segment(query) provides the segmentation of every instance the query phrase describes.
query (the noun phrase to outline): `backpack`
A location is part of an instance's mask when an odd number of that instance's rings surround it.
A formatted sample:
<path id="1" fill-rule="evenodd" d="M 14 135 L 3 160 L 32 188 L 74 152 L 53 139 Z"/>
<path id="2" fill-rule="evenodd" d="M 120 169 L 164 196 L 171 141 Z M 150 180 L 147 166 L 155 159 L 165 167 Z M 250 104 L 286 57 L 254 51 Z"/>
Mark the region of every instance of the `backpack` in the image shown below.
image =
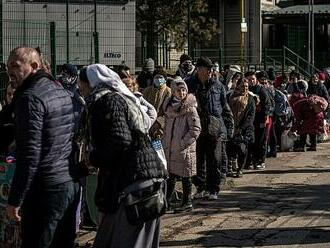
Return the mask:
<path id="1" fill-rule="evenodd" d="M 308 97 L 308 101 L 309 103 L 312 107 L 315 113 L 319 113 L 324 111 L 326 110 L 328 106 L 328 102 L 324 98 L 317 95 L 311 95 L 309 96 Z"/>
<path id="2" fill-rule="evenodd" d="M 275 107 L 274 112 L 277 116 L 281 116 L 288 115 L 290 112 L 290 108 L 291 108 L 287 97 L 285 94 L 278 90 L 275 90 L 275 97 L 274 95 Z"/>
<path id="3" fill-rule="evenodd" d="M 269 96 L 271 104 L 271 112 L 274 113 L 276 104 L 275 101 L 274 97 L 274 93 L 271 88 L 267 87 L 266 88 L 267 92 Z"/>

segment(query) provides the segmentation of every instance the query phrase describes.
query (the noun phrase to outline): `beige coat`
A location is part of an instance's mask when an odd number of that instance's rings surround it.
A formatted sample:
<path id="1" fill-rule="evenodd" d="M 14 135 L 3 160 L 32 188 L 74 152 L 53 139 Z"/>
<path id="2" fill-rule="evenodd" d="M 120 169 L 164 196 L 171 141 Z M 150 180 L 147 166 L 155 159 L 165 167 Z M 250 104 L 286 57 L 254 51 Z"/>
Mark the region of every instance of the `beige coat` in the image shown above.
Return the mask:
<path id="1" fill-rule="evenodd" d="M 157 118 L 156 120 L 150 129 L 150 134 L 152 139 L 154 139 L 162 137 L 163 133 L 164 125 L 164 120 L 163 105 L 166 98 L 170 97 L 171 93 L 171 89 L 165 84 L 160 87 L 161 88 L 156 88 L 156 87 L 152 85 L 146 88 L 143 93 L 143 97 L 151 104 L 153 105 L 157 112 Z"/>
<path id="2" fill-rule="evenodd" d="M 167 99 L 164 104 L 165 120 L 165 131 L 163 137 L 163 145 L 168 165 L 168 171 L 178 176 L 185 177 L 190 177 L 196 174 L 196 140 L 200 134 L 201 128 L 200 120 L 196 109 L 197 107 L 197 102 L 195 97 L 191 94 L 189 94 L 180 109 L 174 107 L 169 103 L 170 99 Z"/>

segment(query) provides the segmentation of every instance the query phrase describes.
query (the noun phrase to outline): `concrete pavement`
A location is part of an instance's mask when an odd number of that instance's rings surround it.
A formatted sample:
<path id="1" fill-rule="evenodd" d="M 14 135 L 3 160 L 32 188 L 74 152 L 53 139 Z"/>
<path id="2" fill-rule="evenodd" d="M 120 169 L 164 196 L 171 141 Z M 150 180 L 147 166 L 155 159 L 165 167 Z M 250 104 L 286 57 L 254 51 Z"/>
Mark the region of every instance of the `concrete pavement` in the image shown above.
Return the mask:
<path id="1" fill-rule="evenodd" d="M 247 247 L 296 248 L 300 247 L 321 248 L 330 247 L 330 143 L 319 144 L 318 152 L 292 153 L 279 153 L 278 158 L 268 159 L 266 164 L 267 168 L 263 171 L 246 171 L 242 179 L 228 179 L 227 184 L 221 192 L 220 198 L 216 201 L 200 200 L 194 202 L 194 211 L 190 213 L 168 214 L 163 217 L 161 231 L 161 247 L 170 247 L 174 248 L 181 247 Z M 77 240 L 81 247 L 91 247 L 95 232 L 83 231 Z"/>
<path id="2" fill-rule="evenodd" d="M 200 200 L 195 202 L 195 210 L 188 214 L 167 214 L 163 219 L 161 240 L 161 247 L 290 247 L 330 247 L 330 201 L 329 197 L 330 187 L 330 143 L 320 144 L 317 152 L 294 153 L 279 153 L 278 158 L 267 159 L 267 169 L 263 171 L 247 171 L 241 179 L 229 179 L 226 187 L 221 193 L 220 198 L 216 201 Z"/>

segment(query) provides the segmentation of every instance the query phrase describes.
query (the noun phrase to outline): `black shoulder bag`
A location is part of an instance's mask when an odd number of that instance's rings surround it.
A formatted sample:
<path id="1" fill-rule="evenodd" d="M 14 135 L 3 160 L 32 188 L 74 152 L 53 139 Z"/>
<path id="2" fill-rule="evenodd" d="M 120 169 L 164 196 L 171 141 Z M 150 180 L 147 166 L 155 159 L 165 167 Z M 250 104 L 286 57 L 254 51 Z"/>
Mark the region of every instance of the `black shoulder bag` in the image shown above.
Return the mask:
<path id="1" fill-rule="evenodd" d="M 133 225 L 137 225 L 160 217 L 165 214 L 167 206 L 166 197 L 166 187 L 164 179 L 151 179 L 149 180 L 136 182 L 126 187 L 123 191 L 120 198 L 119 197 L 120 202 L 124 204 L 127 218 L 128 222 Z"/>

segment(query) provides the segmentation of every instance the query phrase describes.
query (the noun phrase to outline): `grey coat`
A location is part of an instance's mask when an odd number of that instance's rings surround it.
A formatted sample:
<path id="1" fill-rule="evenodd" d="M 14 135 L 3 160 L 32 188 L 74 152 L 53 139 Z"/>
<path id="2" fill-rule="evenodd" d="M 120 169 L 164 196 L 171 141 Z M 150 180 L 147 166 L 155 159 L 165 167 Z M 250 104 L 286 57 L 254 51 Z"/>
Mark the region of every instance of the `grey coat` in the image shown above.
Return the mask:
<path id="1" fill-rule="evenodd" d="M 185 177 L 190 177 L 196 174 L 196 141 L 201 131 L 200 119 L 197 112 L 197 102 L 195 96 L 189 94 L 180 108 L 175 108 L 171 103 L 172 98 L 168 98 L 164 103 L 165 109 L 164 108 L 165 116 L 165 129 L 163 137 L 163 145 L 168 165 L 168 171 L 178 176 Z"/>

